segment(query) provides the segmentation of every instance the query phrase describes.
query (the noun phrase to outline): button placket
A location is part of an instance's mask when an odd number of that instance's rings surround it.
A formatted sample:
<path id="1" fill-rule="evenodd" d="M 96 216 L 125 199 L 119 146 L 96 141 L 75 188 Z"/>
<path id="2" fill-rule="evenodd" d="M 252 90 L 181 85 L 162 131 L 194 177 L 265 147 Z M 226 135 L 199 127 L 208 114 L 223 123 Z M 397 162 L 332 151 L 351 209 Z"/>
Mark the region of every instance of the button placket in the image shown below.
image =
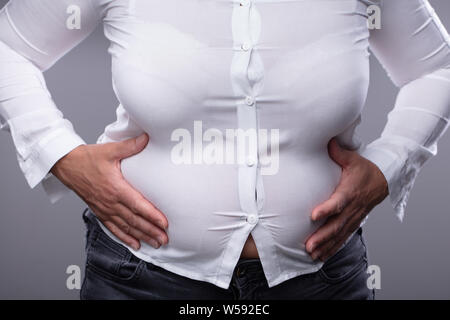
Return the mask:
<path id="1" fill-rule="evenodd" d="M 244 42 L 243 44 L 242 42 L 241 49 L 244 51 L 248 51 L 250 50 L 252 46 L 250 42 Z"/>
<path id="2" fill-rule="evenodd" d="M 261 16 L 254 3 L 234 0 L 231 21 L 233 42 L 232 47 L 232 56 L 230 68 L 230 78 L 236 110 L 236 125 L 231 128 L 237 131 L 240 137 L 244 136 L 244 149 L 238 140 L 235 146 L 233 154 L 226 154 L 237 160 L 236 164 L 238 179 L 239 220 L 235 226 L 231 236 L 230 243 L 223 255 L 222 264 L 220 268 L 218 278 L 225 282 L 231 279 L 235 264 L 242 252 L 240 244 L 244 244 L 249 232 L 255 228 L 260 218 L 258 214 L 258 203 L 255 194 L 256 190 L 260 191 L 260 177 L 258 167 L 258 147 L 257 117 L 255 105 L 258 100 L 258 95 L 262 87 L 263 72 L 264 68 L 260 54 L 256 49 L 261 29 Z M 245 43 L 252 44 L 246 52 L 241 46 Z M 251 145 L 247 143 L 250 132 Z M 246 100 L 253 100 L 251 104 L 247 104 Z M 249 158 L 253 160 L 247 162 Z"/>
<path id="3" fill-rule="evenodd" d="M 255 161 L 254 157 L 250 156 L 248 156 L 246 160 L 246 165 L 249 167 L 253 167 L 256 163 L 256 159 Z"/>
<path id="4" fill-rule="evenodd" d="M 254 22 L 255 16 L 259 16 L 254 5 L 251 0 L 242 0 L 236 1 L 232 19 L 232 25 L 234 45 L 237 49 L 234 53 L 231 69 L 233 90 L 236 96 L 237 116 L 237 128 L 244 131 L 246 135 L 250 133 L 251 137 L 245 141 L 247 148 L 237 150 L 242 153 L 238 155 L 239 175 L 238 173 L 239 198 L 242 211 L 248 214 L 254 214 L 258 212 L 257 201 L 255 194 L 257 187 L 258 167 L 258 131 L 255 87 L 254 85 L 255 79 L 249 77 L 255 71 L 257 75 L 262 73 L 255 70 L 250 70 L 251 62 L 253 55 L 258 54 L 254 49 L 259 33 L 260 24 Z M 259 63 L 252 67 L 260 68 L 262 64 Z M 250 220 L 254 221 L 252 217 Z"/>
<path id="5" fill-rule="evenodd" d="M 246 75 L 245 82 L 241 82 L 246 84 L 244 89 L 242 90 L 248 93 L 244 96 L 244 104 L 240 107 L 242 112 L 238 112 L 239 120 L 238 118 L 239 126 L 241 129 L 254 131 L 254 137 L 247 142 L 250 144 L 241 170 L 248 172 L 241 176 L 246 178 L 246 180 L 242 186 L 244 189 L 242 194 L 251 205 L 246 211 L 251 212 L 247 218 L 247 222 L 252 225 L 256 224 L 259 218 L 255 214 L 257 211 L 256 201 L 254 196 L 256 188 L 256 181 L 258 158 L 258 138 L 257 123 L 255 103 L 255 98 L 252 91 L 253 89 L 249 80 L 248 75 L 250 61 L 250 57 L 254 54 L 251 33 L 250 12 L 251 0 L 241 0 L 240 5 L 242 9 L 247 11 L 242 16 L 243 19 L 242 24 L 246 26 L 243 36 L 244 41 L 242 42 L 241 47 L 243 54 L 250 56 L 242 73 L 241 74 Z"/>
<path id="6" fill-rule="evenodd" d="M 249 96 L 249 95 L 245 97 L 245 103 L 249 106 L 254 106 L 255 102 L 255 100 L 253 96 Z"/>
<path id="7" fill-rule="evenodd" d="M 247 217 L 246 221 L 250 224 L 254 225 L 259 221 L 259 217 L 255 214 L 249 214 Z"/>

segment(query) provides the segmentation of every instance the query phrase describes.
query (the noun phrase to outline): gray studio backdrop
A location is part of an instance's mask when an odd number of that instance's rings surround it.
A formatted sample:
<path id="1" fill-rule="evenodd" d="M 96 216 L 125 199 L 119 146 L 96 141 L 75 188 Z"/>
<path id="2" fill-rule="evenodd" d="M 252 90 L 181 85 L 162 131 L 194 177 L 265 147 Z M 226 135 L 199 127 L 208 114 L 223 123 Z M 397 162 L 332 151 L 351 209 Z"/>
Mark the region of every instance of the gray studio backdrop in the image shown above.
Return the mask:
<path id="1" fill-rule="evenodd" d="M 85 230 L 81 217 L 85 204 L 73 193 L 54 205 L 50 204 L 40 185 L 35 190 L 30 190 L 16 162 L 12 140 L 7 132 L 0 132 L 0 299 L 78 299 L 79 291 L 66 288 L 66 268 L 70 265 L 79 265 L 83 270 Z M 404 222 L 400 223 L 395 217 L 387 199 L 372 211 L 365 228 L 365 232 L 369 250 L 369 263 L 381 267 L 381 289 L 376 291 L 379 299 L 450 299 L 450 218 L 448 201 L 450 197 L 450 133 L 448 132 L 440 141 L 437 156 L 427 163 L 418 178 L 410 197 Z M 54 99 L 66 117 L 72 121 L 77 132 L 89 143 L 94 143 L 107 124 L 115 120 L 115 109 L 118 104 L 111 87 L 110 62 L 107 50 L 108 43 L 99 27 L 96 32 L 44 74 Z M 392 108 L 397 91 L 373 56 L 371 62 L 371 84 L 368 98 L 359 131 L 366 142 L 377 138 L 385 124 L 387 112 Z M 446 27 L 450 31 L 450 0 L 431 0 L 433 5 Z M 0 0 L 0 7 L 4 6 L 7 0 Z"/>

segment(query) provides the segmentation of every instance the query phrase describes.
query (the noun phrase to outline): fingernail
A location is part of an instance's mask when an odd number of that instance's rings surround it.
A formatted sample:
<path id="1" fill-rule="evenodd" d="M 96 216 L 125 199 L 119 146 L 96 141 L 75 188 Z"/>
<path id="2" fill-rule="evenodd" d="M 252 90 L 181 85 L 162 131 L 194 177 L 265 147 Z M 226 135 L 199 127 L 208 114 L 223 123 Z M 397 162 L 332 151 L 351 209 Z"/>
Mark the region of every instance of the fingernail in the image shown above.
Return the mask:
<path id="1" fill-rule="evenodd" d="M 139 246 L 137 244 L 133 244 L 132 247 L 135 251 L 139 250 Z"/>
<path id="2" fill-rule="evenodd" d="M 160 244 L 156 241 L 152 239 L 153 240 L 149 240 L 149 244 L 156 249 L 160 247 Z"/>
<path id="3" fill-rule="evenodd" d="M 314 221 L 318 219 L 322 213 L 321 211 L 320 211 L 316 213 L 311 216 L 312 220 Z"/>
<path id="4" fill-rule="evenodd" d="M 167 226 L 165 224 L 161 219 L 158 224 L 159 224 L 160 228 L 164 230 L 167 230 Z"/>
<path id="5" fill-rule="evenodd" d="M 157 238 L 160 244 L 163 245 L 165 244 L 165 240 L 164 237 L 160 236 L 157 237 Z"/>

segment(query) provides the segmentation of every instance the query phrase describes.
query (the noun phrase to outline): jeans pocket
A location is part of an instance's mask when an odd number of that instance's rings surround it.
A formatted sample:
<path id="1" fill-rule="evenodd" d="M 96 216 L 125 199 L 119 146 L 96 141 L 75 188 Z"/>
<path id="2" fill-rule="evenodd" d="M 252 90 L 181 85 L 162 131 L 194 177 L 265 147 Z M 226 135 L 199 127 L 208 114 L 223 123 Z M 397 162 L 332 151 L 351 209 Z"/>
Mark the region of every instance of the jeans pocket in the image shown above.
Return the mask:
<path id="1" fill-rule="evenodd" d="M 335 254 L 326 260 L 319 272 L 319 274 L 325 282 L 333 284 L 342 282 L 363 271 L 367 268 L 368 263 L 366 249 L 362 236 L 362 229 L 359 229 L 352 237 L 346 245 Z"/>
<path id="2" fill-rule="evenodd" d="M 87 222 L 88 232 L 87 246 L 86 253 L 86 270 L 113 281 L 130 281 L 138 278 L 145 264 L 145 262 L 135 256 L 124 246 L 112 239 L 102 230 L 97 221 L 90 220 Z"/>

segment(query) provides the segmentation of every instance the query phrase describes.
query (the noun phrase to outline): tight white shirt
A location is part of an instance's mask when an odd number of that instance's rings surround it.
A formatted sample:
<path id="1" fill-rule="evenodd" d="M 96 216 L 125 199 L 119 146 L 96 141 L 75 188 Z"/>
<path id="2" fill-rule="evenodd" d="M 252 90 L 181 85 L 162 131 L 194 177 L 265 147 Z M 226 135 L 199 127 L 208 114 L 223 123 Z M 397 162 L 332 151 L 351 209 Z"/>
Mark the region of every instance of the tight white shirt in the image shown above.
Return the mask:
<path id="1" fill-rule="evenodd" d="M 14 0 L 0 12 L 0 112 L 4 129 L 10 131 L 16 148 L 19 165 L 32 189 L 41 182 L 53 203 L 69 190 L 48 172 L 55 162 L 84 141 L 55 105 L 46 87 L 42 73 L 90 34 L 102 22 L 105 35 L 110 41 L 113 86 L 118 99 L 117 120 L 107 126 L 97 142 L 121 141 L 147 131 L 151 140 L 143 152 L 122 161 L 122 171 L 125 178 L 167 216 L 169 223 L 169 244 L 156 250 L 143 242 L 138 252 L 128 247 L 136 256 L 178 274 L 227 288 L 246 239 L 252 233 L 270 287 L 296 276 L 318 270 L 323 262 L 314 262 L 306 252 L 304 241 L 323 222 L 313 223 L 309 217 L 312 209 L 330 196 L 339 181 L 341 168 L 328 157 L 327 142 L 336 135 L 343 146 L 356 150 L 379 167 L 388 181 L 391 202 L 398 216 L 402 218 L 410 190 L 419 171 L 427 159 L 436 154 L 438 140 L 447 129 L 450 106 L 450 39 L 427 0 L 389 0 L 381 1 L 353 0 L 89 0 Z M 358 139 L 355 130 L 360 122 L 369 82 L 369 47 L 383 65 L 394 83 L 400 90 L 381 137 L 368 144 Z M 368 30 L 367 10 L 370 5 L 381 5 L 381 29 Z M 77 28 L 77 12 L 81 14 L 81 28 Z M 239 141 L 239 131 L 247 138 Z M 102 225 L 107 234 L 119 241 Z"/>

